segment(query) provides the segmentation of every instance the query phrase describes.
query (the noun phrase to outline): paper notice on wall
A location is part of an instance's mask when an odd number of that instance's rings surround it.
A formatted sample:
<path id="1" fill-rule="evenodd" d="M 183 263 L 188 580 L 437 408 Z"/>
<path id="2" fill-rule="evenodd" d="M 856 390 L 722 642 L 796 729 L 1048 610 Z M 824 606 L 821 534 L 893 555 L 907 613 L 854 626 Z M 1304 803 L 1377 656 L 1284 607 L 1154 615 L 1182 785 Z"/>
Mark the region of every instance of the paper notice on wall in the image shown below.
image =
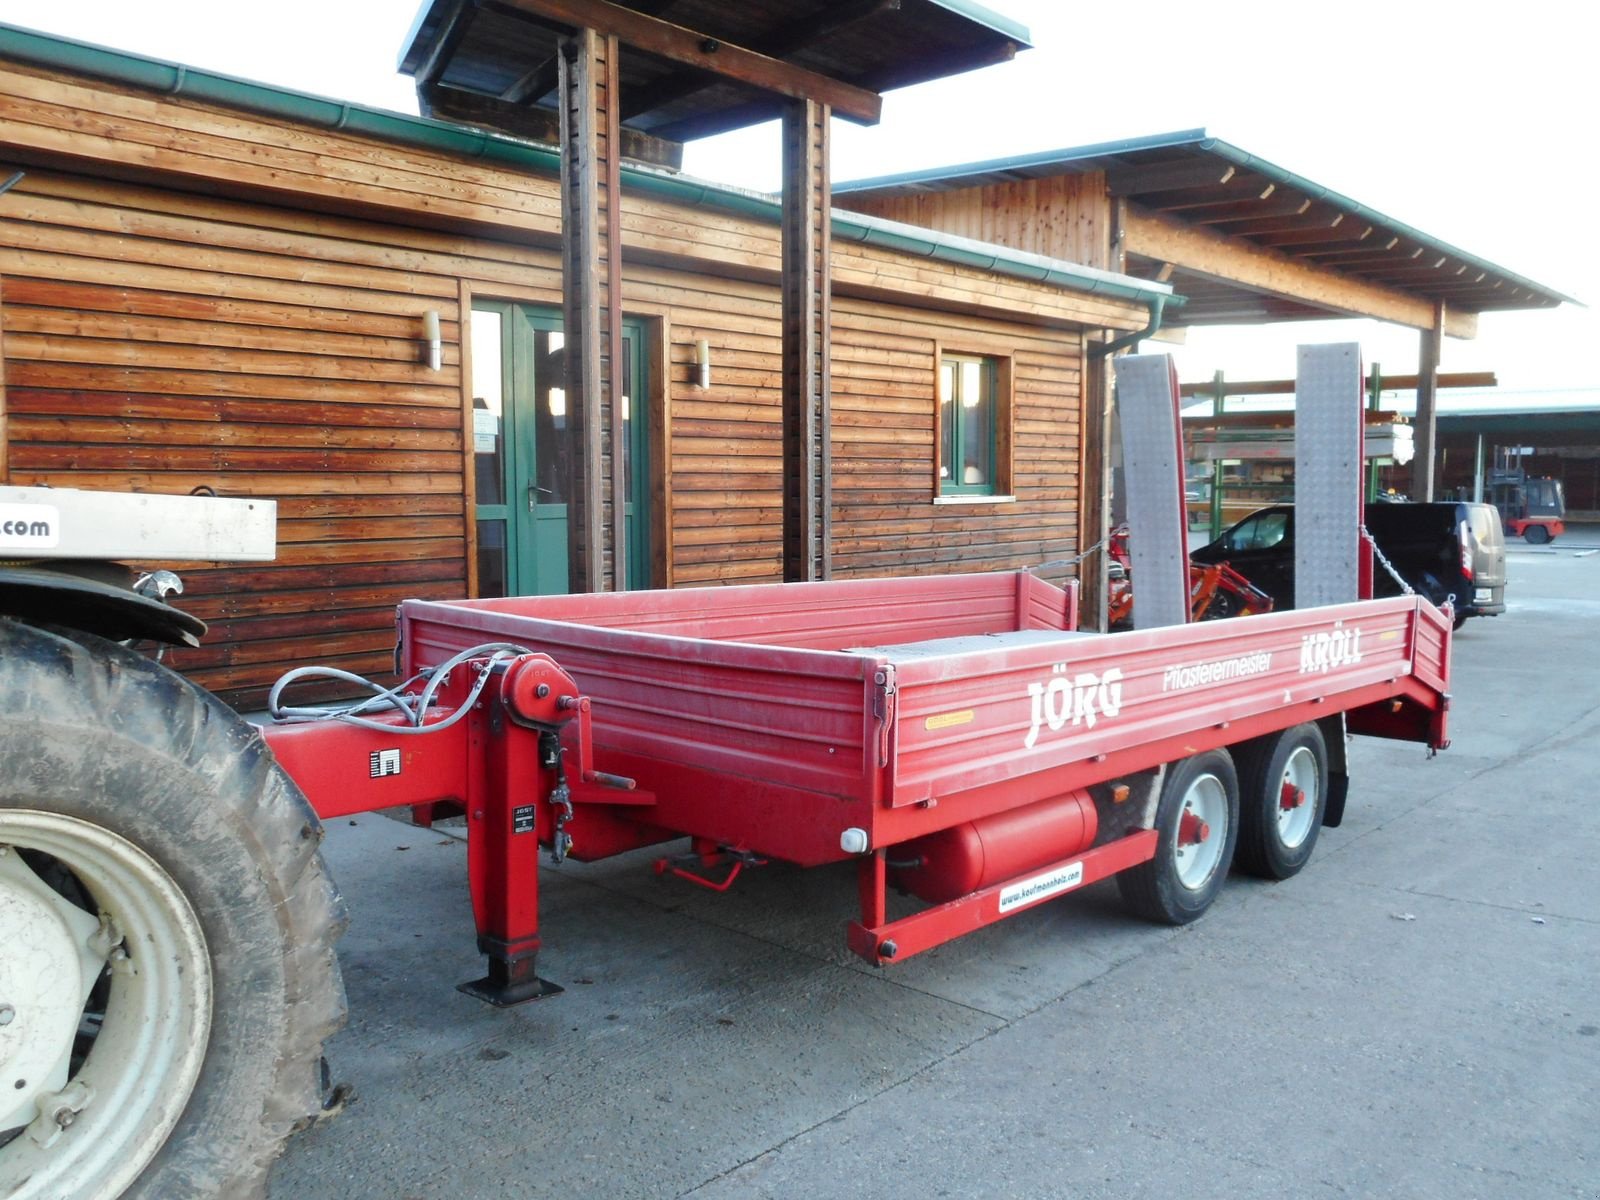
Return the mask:
<path id="1" fill-rule="evenodd" d="M 474 450 L 478 453 L 496 453 L 499 434 L 499 419 L 495 413 L 483 410 L 473 410 L 473 432 Z"/>

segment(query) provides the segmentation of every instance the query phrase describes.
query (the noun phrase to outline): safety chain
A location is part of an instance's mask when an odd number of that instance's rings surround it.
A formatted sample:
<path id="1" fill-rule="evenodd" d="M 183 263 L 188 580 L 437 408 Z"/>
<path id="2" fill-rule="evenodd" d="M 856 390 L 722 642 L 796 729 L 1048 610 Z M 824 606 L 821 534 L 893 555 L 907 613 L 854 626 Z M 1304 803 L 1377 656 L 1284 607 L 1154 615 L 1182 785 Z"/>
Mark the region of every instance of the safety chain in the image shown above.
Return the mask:
<path id="1" fill-rule="evenodd" d="M 1371 546 L 1375 560 L 1381 565 L 1401 588 L 1403 593 L 1407 595 L 1416 595 L 1415 591 L 1410 585 L 1398 572 L 1378 547 L 1375 539 L 1370 533 L 1363 522 L 1360 527 L 1360 532 Z"/>
<path id="2" fill-rule="evenodd" d="M 1075 566 L 1107 545 L 1110 540 L 1107 536 L 1078 555 L 1072 558 L 1053 560 L 1033 565 L 1027 568 L 1030 573 L 1061 567 Z"/>

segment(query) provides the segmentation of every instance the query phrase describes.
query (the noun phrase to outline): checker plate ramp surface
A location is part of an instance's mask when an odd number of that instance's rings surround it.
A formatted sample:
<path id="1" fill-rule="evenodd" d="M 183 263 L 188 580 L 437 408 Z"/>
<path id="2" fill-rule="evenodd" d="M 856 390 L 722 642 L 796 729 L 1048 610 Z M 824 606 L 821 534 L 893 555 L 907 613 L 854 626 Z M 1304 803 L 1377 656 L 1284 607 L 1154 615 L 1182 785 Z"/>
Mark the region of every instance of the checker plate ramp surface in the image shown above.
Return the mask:
<path id="1" fill-rule="evenodd" d="M 1177 379 L 1169 355 L 1140 355 L 1115 358 L 1118 403 L 1122 443 L 1133 592 L 1133 624 L 1138 630 L 1187 623 L 1189 591 L 1186 511 L 1184 503 Z"/>
<path id="2" fill-rule="evenodd" d="M 1295 556 L 1294 597 L 1296 609 L 1355 601 L 1359 591 L 1359 544 L 1362 519 L 1362 483 L 1364 414 L 1360 346 L 1355 343 L 1299 346 L 1295 409 Z"/>

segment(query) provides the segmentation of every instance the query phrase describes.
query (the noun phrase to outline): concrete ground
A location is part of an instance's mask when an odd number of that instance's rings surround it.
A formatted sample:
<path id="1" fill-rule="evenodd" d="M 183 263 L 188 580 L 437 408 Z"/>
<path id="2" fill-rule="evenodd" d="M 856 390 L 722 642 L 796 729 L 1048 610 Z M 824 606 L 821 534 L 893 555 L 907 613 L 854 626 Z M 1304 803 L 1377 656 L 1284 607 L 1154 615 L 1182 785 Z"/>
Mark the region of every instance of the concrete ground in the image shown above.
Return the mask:
<path id="1" fill-rule="evenodd" d="M 885 971 L 846 955 L 841 928 L 854 906 L 853 871 L 756 870 L 723 897 L 652 879 L 648 855 L 543 870 L 544 973 L 568 988 L 559 998 L 498 1012 L 453 989 L 479 973 L 459 840 L 373 816 L 330 828 L 326 852 L 350 902 L 351 926 L 341 946 L 352 1020 L 329 1050 L 336 1078 L 354 1082 L 361 1096 L 341 1117 L 294 1140 L 273 1177 L 272 1200 L 496 1200 L 513 1197 L 906 1197 L 1484 1197 L 1600 1197 L 1600 826 L 1595 780 L 1600 716 L 1600 529 L 1580 528 L 1551 548 L 1511 547 L 1510 613 L 1469 622 L 1456 640 L 1452 748 L 1431 761 L 1418 746 L 1359 740 L 1352 746 L 1352 797 L 1344 826 L 1325 830 L 1309 868 L 1283 885 L 1235 877 L 1204 920 L 1177 931 L 1124 916 L 1113 883 L 1088 888 Z"/>

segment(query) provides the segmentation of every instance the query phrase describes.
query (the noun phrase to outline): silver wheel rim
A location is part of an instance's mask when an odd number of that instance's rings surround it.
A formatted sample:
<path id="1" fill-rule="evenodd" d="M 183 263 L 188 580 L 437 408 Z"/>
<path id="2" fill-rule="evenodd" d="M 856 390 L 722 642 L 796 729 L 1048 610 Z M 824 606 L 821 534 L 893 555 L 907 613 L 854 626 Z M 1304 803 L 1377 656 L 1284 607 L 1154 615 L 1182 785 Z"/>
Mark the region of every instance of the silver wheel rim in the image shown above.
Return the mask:
<path id="1" fill-rule="evenodd" d="M 1274 803 L 1277 807 L 1277 823 L 1279 839 L 1284 848 L 1292 850 L 1302 845 L 1311 833 L 1318 804 L 1318 777 L 1316 756 L 1308 746 L 1300 745 L 1289 755 Z M 1297 806 L 1287 808 L 1283 807 L 1284 794 L 1291 790 L 1304 798 Z"/>
<path id="2" fill-rule="evenodd" d="M 1218 776 L 1208 773 L 1192 781 L 1183 796 L 1179 807 L 1176 855 L 1176 872 L 1181 885 L 1192 891 L 1201 890 L 1215 873 L 1222 856 L 1228 833 L 1228 798 L 1225 786 Z M 1192 821 L 1201 823 L 1207 828 L 1203 840 L 1186 842 L 1185 829 Z"/>
<path id="3" fill-rule="evenodd" d="M 198 1078 L 210 1029 L 213 978 L 203 932 L 184 894 L 162 867 L 132 843 L 111 831 L 76 818 L 41 811 L 0 809 L 0 1194 L 12 1200 L 119 1195 L 154 1157 L 178 1121 Z M 64 897 L 40 875 L 54 875 L 54 863 L 70 872 L 97 910 L 93 915 Z"/>

